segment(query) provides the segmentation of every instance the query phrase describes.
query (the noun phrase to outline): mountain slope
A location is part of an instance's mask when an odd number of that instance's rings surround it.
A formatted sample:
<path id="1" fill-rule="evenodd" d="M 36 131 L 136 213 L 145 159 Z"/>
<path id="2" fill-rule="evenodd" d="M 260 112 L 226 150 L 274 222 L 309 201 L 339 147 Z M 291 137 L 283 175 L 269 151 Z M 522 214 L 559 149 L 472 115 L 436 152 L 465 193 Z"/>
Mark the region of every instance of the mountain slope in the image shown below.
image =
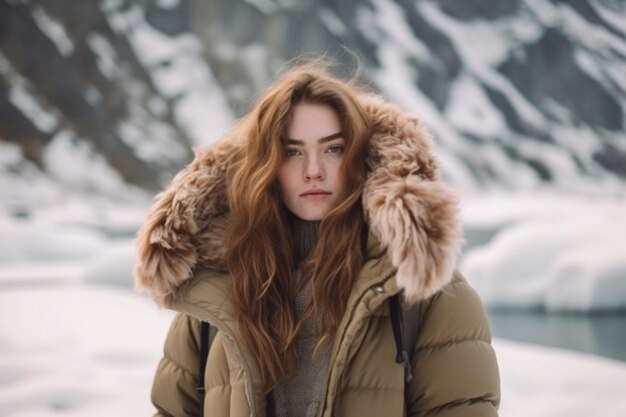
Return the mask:
<path id="1" fill-rule="evenodd" d="M 363 79 L 401 106 L 422 116 L 437 138 L 445 175 L 460 188 L 470 190 L 549 187 L 569 191 L 623 194 L 626 170 L 626 5 L 621 1 L 599 0 L 479 0 L 471 2 L 419 0 L 336 2 L 325 0 L 290 1 L 286 0 L 163 0 L 83 2 L 69 8 L 61 0 L 19 1 L 0 0 L 0 140 L 17 143 L 24 158 L 35 162 L 44 172 L 50 172 L 50 147 L 69 149 L 82 145 L 83 155 L 100 156 L 126 182 L 152 191 L 160 188 L 191 156 L 191 147 L 220 137 L 234 117 L 248 111 L 257 92 L 264 87 L 285 60 L 307 53 L 325 53 L 341 62 L 340 72 L 351 73 L 355 59 L 344 47 L 363 57 Z"/>

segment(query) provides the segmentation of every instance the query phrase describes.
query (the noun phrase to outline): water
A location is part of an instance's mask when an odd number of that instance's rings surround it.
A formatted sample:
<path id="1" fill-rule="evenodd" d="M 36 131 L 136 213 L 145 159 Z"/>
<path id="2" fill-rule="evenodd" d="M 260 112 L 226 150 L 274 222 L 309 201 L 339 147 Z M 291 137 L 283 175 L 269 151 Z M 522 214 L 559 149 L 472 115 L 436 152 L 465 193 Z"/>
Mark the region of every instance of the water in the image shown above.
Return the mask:
<path id="1" fill-rule="evenodd" d="M 547 313 L 540 311 L 530 311 L 499 309 L 491 309 L 488 313 L 492 328 L 493 335 L 500 338 L 553 347 L 563 348 L 620 360 L 626 362 L 626 311 L 611 313 L 578 314 L 572 313 Z M 474 247 L 484 245 L 491 241 L 501 226 L 465 228 L 464 232 L 466 240 L 465 252 Z"/>
<path id="2" fill-rule="evenodd" d="M 626 362 L 626 312 L 614 313 L 579 314 L 550 314 L 538 311 L 526 311 L 490 310 L 488 313 L 494 336 L 500 338 L 554 347 L 564 348 L 620 360 Z"/>

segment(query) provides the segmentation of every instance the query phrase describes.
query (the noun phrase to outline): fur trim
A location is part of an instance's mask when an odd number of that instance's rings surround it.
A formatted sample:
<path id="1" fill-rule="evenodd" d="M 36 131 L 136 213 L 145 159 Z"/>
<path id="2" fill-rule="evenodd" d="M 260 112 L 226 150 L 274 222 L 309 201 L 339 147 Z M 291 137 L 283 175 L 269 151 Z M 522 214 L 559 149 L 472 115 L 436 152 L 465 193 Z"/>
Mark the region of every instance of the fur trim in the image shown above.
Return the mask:
<path id="1" fill-rule="evenodd" d="M 462 239 L 457 217 L 457 200 L 452 190 L 439 180 L 438 166 L 432 151 L 433 141 L 419 120 L 375 96 L 362 97 L 362 102 L 373 123 L 373 131 L 368 148 L 367 165 L 370 173 L 365 185 L 363 202 L 370 229 L 379 239 L 397 270 L 396 278 L 398 287 L 404 289 L 405 300 L 408 304 L 429 297 L 451 280 Z M 149 291 L 159 305 L 168 307 L 173 302 L 177 288 L 191 277 L 194 267 L 203 266 L 223 271 L 223 238 L 228 222 L 228 213 L 226 189 L 227 171 L 239 147 L 235 140 L 227 140 L 198 152 L 193 162 L 176 176 L 167 190 L 158 195 L 148 213 L 146 221 L 137 234 L 138 261 L 134 270 L 137 287 Z"/>

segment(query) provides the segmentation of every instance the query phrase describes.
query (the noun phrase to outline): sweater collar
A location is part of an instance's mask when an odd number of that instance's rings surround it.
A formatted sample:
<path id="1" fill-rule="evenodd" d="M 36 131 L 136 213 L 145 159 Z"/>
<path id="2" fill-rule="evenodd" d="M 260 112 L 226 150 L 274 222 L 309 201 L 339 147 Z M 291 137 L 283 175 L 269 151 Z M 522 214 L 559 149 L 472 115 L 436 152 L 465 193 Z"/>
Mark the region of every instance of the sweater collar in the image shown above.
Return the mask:
<path id="1" fill-rule="evenodd" d="M 290 223 L 291 225 L 293 236 L 294 264 L 298 265 L 312 253 L 318 241 L 320 221 L 306 221 L 301 219 L 294 215 L 291 215 Z"/>

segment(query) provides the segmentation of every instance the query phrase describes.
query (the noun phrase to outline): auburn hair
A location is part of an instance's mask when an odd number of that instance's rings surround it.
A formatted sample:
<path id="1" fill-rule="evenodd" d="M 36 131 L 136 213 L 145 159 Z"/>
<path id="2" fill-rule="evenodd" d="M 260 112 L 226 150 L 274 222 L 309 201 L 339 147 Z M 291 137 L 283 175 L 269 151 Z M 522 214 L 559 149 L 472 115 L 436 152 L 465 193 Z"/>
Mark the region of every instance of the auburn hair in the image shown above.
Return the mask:
<path id="1" fill-rule="evenodd" d="M 361 90 L 351 81 L 340 80 L 318 63 L 295 66 L 282 74 L 265 93 L 251 112 L 238 123 L 234 132 L 245 143 L 231 172 L 229 186 L 230 227 L 225 246 L 225 259 L 231 276 L 235 316 L 240 333 L 258 363 L 268 392 L 296 369 L 295 340 L 302 322 L 314 314 L 322 317 L 323 327 L 315 350 L 331 341 L 344 314 L 351 289 L 364 260 L 367 232 L 361 200 L 366 176 L 365 158 L 367 141 L 370 134 L 370 122 L 358 99 Z M 294 107 L 301 103 L 311 103 L 329 105 L 338 114 L 345 143 L 341 173 L 344 183 L 344 194 L 321 221 L 318 241 L 312 253 L 301 267 L 302 276 L 313 280 L 311 303 L 298 323 L 294 314 L 294 299 L 297 292 L 292 237 L 288 211 L 281 200 L 277 183 L 277 172 L 285 157 L 285 135 L 291 121 Z"/>

